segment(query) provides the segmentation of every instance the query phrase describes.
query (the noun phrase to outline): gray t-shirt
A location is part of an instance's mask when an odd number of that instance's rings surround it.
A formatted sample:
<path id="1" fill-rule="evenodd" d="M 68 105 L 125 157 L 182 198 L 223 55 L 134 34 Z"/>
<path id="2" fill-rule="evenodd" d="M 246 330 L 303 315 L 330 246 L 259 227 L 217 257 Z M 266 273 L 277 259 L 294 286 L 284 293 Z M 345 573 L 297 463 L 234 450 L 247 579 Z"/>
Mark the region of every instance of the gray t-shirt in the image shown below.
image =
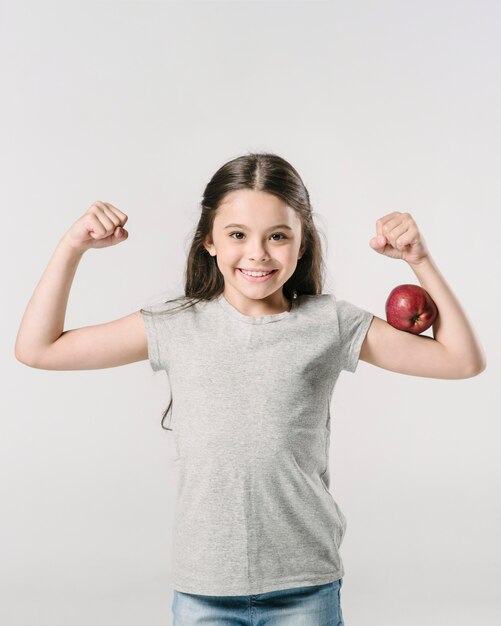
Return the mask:
<path id="1" fill-rule="evenodd" d="M 346 518 L 329 492 L 330 403 L 334 387 L 341 370 L 356 372 L 361 346 L 374 314 L 332 295 L 302 295 L 292 301 L 291 311 L 257 317 L 244 315 L 221 295 L 169 315 L 159 314 L 180 303 L 161 303 L 143 307 L 154 315 L 143 315 L 148 339 L 149 362 L 154 371 L 166 370 L 172 399 L 169 425 L 175 438 L 179 467 L 173 549 L 173 582 L 176 591 L 206 595 L 254 595 L 281 589 L 323 584 L 345 576 L 339 550 L 346 528 Z"/>

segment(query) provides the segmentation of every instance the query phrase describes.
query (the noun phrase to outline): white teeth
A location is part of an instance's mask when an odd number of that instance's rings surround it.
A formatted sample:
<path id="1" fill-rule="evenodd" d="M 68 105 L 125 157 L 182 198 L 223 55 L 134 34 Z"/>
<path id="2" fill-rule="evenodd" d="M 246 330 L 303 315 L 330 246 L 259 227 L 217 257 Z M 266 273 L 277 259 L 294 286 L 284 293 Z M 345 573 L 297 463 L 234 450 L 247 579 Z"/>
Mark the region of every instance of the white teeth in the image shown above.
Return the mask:
<path id="1" fill-rule="evenodd" d="M 268 272 L 250 272 L 242 269 L 239 271 L 241 271 L 245 274 L 250 276 L 259 277 L 269 275 L 274 270 L 272 270 Z"/>

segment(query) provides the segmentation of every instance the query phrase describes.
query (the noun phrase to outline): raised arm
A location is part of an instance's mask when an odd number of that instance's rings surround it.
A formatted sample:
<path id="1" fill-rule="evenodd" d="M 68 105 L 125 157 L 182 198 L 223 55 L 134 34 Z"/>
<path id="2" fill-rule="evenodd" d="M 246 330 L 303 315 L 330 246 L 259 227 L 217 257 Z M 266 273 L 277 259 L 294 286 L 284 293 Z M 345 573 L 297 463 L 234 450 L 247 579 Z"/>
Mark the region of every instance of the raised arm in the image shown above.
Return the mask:
<path id="1" fill-rule="evenodd" d="M 147 358 L 147 341 L 145 327 L 139 311 L 107 323 L 75 329 L 63 330 L 69 294 L 78 265 L 85 251 L 89 249 L 106 247 L 126 240 L 129 233 L 120 227 L 127 221 L 127 216 L 110 204 L 98 201 L 77 221 L 61 239 L 28 304 L 21 322 L 15 342 L 15 356 L 21 362 L 34 368 L 58 370 L 94 369 L 111 367 Z"/>
<path id="2" fill-rule="evenodd" d="M 376 221 L 377 235 L 368 242 L 374 250 L 391 258 L 402 259 L 408 263 L 422 286 L 429 294 L 437 306 L 439 313 L 433 325 L 434 338 L 416 335 L 397 329 L 375 315 L 360 350 L 360 359 L 374 365 L 396 372 L 410 375 L 446 379 L 460 379 L 476 376 L 486 368 L 486 357 L 480 342 L 460 303 L 433 260 L 412 216 L 408 213 L 393 212 Z"/>

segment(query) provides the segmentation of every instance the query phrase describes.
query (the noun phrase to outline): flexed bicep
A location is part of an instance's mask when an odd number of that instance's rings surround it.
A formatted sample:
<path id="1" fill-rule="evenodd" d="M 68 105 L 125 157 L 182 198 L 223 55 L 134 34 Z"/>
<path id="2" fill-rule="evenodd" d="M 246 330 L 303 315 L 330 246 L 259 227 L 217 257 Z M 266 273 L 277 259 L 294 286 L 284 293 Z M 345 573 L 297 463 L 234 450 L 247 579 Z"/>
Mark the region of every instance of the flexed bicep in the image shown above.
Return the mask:
<path id="1" fill-rule="evenodd" d="M 409 375 L 442 379 L 459 379 L 468 378 L 476 374 L 468 371 L 464 363 L 459 362 L 441 343 L 431 337 L 423 335 L 417 335 L 397 329 L 375 315 L 374 319 L 365 338 L 360 351 L 360 359 L 370 364 L 395 372 Z"/>
<path id="2" fill-rule="evenodd" d="M 109 368 L 147 359 L 148 355 L 146 330 L 140 312 L 137 311 L 121 318 L 106 323 L 66 330 L 61 335 L 56 341 L 36 353 L 28 360 L 22 360 L 26 364 L 37 369 L 56 370 L 84 370 Z"/>

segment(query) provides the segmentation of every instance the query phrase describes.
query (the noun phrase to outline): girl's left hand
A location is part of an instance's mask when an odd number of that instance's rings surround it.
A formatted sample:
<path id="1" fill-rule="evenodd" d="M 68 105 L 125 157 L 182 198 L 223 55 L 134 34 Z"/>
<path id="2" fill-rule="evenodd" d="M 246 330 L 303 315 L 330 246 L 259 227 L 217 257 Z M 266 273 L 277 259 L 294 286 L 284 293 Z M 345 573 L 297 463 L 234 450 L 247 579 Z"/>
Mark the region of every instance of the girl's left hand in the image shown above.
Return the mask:
<path id="1" fill-rule="evenodd" d="M 428 257 L 429 253 L 425 242 L 412 216 L 408 213 L 395 211 L 381 218 L 376 221 L 376 228 L 377 236 L 370 239 L 369 244 L 375 251 L 391 258 L 402 259 L 411 264 L 418 264 Z"/>

